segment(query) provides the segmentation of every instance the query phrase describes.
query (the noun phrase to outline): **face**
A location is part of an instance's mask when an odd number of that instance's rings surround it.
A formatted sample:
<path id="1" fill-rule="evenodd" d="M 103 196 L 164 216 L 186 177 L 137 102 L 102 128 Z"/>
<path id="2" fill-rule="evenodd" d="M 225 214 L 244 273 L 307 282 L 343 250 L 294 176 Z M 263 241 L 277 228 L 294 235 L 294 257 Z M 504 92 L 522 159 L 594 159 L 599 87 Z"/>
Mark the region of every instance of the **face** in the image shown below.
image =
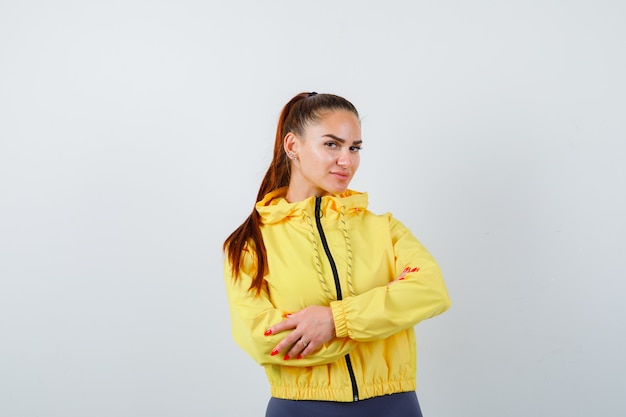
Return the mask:
<path id="1" fill-rule="evenodd" d="M 321 196 L 345 192 L 358 168 L 360 160 L 361 136 L 361 128 L 358 118 L 351 112 L 343 110 L 337 110 L 327 114 L 317 123 L 307 126 L 302 135 L 288 134 L 284 140 L 285 151 L 295 155 L 295 159 L 291 159 L 291 178 L 286 197 L 289 202 L 300 201 L 312 196 Z"/>

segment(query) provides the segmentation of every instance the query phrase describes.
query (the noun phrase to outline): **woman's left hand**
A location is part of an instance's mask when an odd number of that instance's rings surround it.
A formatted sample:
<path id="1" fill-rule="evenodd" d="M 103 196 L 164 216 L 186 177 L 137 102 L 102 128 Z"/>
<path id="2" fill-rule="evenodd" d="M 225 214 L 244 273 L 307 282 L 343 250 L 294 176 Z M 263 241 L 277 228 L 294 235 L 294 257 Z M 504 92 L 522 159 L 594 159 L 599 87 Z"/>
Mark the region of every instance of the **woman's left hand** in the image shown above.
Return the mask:
<path id="1" fill-rule="evenodd" d="M 335 337 L 335 326 L 331 308 L 322 306 L 309 306 L 295 313 L 287 315 L 284 320 L 272 326 L 266 330 L 265 335 L 274 335 L 287 330 L 294 330 L 279 342 L 272 351 L 270 355 L 274 356 L 283 351 L 289 349 L 283 359 L 295 358 L 299 359 L 315 351 L 322 345 Z"/>

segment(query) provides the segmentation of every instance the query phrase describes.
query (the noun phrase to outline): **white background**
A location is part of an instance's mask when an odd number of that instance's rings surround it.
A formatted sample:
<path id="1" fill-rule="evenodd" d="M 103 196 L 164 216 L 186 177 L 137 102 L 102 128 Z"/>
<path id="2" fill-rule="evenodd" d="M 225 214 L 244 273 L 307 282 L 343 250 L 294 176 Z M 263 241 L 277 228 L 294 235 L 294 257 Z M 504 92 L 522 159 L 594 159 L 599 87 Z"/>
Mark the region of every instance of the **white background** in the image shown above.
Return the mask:
<path id="1" fill-rule="evenodd" d="M 622 1 L 292 1 L 1 1 L 0 6 L 0 416 L 10 417 L 262 416 L 270 392 L 263 372 L 231 339 L 223 282 L 221 244 L 251 211 L 261 178 L 269 163 L 276 120 L 283 104 L 300 91 L 332 92 L 350 98 L 362 115 L 364 147 L 361 168 L 351 188 L 369 192 L 372 211 L 392 213 L 410 227 L 441 263 L 453 302 L 450 312 L 417 326 L 419 352 L 418 393 L 425 416 L 622 416 L 626 381 L 624 283 L 626 192 L 626 4 Z"/>

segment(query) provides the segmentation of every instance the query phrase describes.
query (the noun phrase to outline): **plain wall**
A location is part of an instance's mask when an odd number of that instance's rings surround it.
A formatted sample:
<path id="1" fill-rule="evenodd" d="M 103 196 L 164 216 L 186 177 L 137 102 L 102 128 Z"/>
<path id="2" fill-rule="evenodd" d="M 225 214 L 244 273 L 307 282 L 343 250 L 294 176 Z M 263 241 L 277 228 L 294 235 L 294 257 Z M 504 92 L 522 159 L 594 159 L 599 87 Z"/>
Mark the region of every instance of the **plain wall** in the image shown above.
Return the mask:
<path id="1" fill-rule="evenodd" d="M 626 4 L 622 1 L 321 1 L 304 3 L 289 1 L 4 1 L 0 1 L 0 416 L 13 417 L 262 416 L 270 393 L 263 371 L 232 340 L 222 274 L 221 242 L 251 211 L 258 186 L 270 160 L 275 123 L 282 105 L 300 91 L 332 92 L 349 98 L 361 111 L 364 143 L 361 168 L 350 188 L 369 192 L 372 211 L 391 212 L 407 225 L 440 262 L 454 304 L 448 313 L 418 325 L 418 394 L 426 416 L 622 416 L 626 368 L 624 243 L 626 203 Z"/>

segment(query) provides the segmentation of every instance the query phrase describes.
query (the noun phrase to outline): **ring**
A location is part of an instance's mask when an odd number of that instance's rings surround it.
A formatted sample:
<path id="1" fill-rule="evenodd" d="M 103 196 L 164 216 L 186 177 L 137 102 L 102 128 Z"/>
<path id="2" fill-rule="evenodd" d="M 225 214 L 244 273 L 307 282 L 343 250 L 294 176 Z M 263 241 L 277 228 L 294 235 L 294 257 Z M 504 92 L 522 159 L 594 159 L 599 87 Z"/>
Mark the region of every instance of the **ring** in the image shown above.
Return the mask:
<path id="1" fill-rule="evenodd" d="M 309 343 L 307 342 L 305 342 L 301 339 L 299 339 L 299 342 L 303 344 L 302 345 L 306 348 L 307 347 Z"/>

